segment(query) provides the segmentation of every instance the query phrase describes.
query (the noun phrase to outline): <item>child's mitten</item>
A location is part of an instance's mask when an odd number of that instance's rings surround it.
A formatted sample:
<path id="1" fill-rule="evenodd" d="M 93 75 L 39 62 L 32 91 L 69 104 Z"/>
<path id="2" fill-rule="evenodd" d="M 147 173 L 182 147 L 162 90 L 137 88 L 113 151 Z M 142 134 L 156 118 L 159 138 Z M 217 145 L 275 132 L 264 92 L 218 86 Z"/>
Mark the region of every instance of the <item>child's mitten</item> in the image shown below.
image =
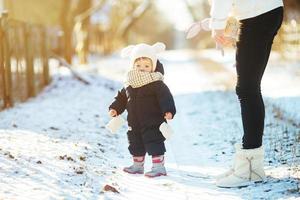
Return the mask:
<path id="1" fill-rule="evenodd" d="M 239 24 L 238 20 L 237 19 L 233 17 L 229 17 L 227 20 L 227 22 L 225 30 L 225 37 L 230 40 L 231 45 L 234 47 L 236 46 L 236 42 L 238 38 Z M 191 25 L 188 29 L 187 32 L 186 39 L 190 39 L 194 37 L 201 31 L 210 31 L 211 29 L 209 26 L 211 19 L 212 18 L 206 18 L 201 21 L 196 22 Z M 218 44 L 216 44 L 216 49 L 220 50 L 222 55 L 224 56 L 224 50 L 222 45 Z"/>
<path id="2" fill-rule="evenodd" d="M 119 115 L 117 116 L 112 118 L 106 126 L 107 129 L 112 133 L 116 133 L 116 131 L 118 131 L 122 125 L 124 125 L 126 121 Z"/>
<path id="3" fill-rule="evenodd" d="M 170 139 L 173 134 L 173 131 L 171 127 L 168 123 L 164 122 L 160 125 L 159 129 L 164 137 L 167 139 Z"/>
<path id="4" fill-rule="evenodd" d="M 209 26 L 209 25 L 211 18 L 206 18 L 202 20 L 194 23 L 188 28 L 186 32 L 187 32 L 186 39 L 190 39 L 194 37 L 201 31 L 211 31 L 211 29 Z M 239 24 L 238 20 L 234 17 L 228 17 L 225 29 L 225 36 L 234 41 L 236 41 L 238 38 L 238 32 L 240 24 Z"/>
<path id="5" fill-rule="evenodd" d="M 190 39 L 194 37 L 201 31 L 210 31 L 209 24 L 210 18 L 206 18 L 202 20 L 194 23 L 188 28 L 187 32 L 186 39 Z"/>

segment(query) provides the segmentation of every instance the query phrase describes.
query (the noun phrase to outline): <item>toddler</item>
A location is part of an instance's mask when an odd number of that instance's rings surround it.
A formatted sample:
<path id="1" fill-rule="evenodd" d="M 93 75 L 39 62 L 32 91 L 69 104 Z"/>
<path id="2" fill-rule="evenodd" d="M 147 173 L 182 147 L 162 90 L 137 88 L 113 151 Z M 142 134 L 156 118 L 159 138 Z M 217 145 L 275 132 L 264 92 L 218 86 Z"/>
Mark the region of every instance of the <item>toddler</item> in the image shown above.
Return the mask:
<path id="1" fill-rule="evenodd" d="M 109 112 L 110 116 L 115 117 L 127 110 L 128 132 L 127 132 L 129 144 L 129 151 L 133 158 L 133 164 L 130 166 L 123 169 L 126 172 L 132 174 L 144 174 L 144 166 L 145 154 L 147 153 L 152 156 L 152 169 L 144 175 L 148 177 L 155 177 L 167 175 L 164 165 L 164 154 L 166 150 L 164 143 L 165 139 L 159 128 L 161 124 L 173 118 L 176 112 L 176 110 L 173 97 L 169 89 L 163 81 L 164 75 L 164 70 L 162 65 L 157 58 L 157 54 L 165 50 L 165 45 L 162 43 L 157 43 L 153 45 L 149 45 L 142 43 L 137 45 L 130 45 L 122 50 L 122 57 L 130 57 L 130 69 L 127 74 L 124 87 L 119 91 L 111 105 L 109 107 Z"/>

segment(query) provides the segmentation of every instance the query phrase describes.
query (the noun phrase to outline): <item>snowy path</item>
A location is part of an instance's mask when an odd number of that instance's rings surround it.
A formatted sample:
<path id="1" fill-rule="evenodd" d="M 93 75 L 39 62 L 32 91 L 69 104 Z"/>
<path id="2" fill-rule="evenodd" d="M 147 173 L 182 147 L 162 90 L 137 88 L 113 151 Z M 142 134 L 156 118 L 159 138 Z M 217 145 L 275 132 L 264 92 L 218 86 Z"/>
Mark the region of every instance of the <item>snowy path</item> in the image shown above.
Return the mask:
<path id="1" fill-rule="evenodd" d="M 269 166 L 267 172 L 270 177 L 267 184 L 262 184 L 240 189 L 234 189 L 230 190 L 217 188 L 214 184 L 214 176 L 225 171 L 230 164 L 233 151 L 233 144 L 240 141 L 242 130 L 239 111 L 239 106 L 234 93 L 223 91 L 224 85 L 220 85 L 219 78 L 225 74 L 232 79 L 232 75 L 224 69 L 214 74 L 200 66 L 191 53 L 171 52 L 165 54 L 162 61 L 166 64 L 166 81 L 174 95 L 176 104 L 178 111 L 176 117 L 171 123 L 175 131 L 175 135 L 171 140 L 167 142 L 166 164 L 168 171 L 168 177 L 159 178 L 154 181 L 140 176 L 125 175 L 120 169 L 112 182 L 120 184 L 120 190 L 124 190 L 124 196 L 116 196 L 109 194 L 106 199 L 165 199 L 174 195 L 178 199 L 264 199 L 281 198 L 296 195 L 286 192 L 290 189 L 297 187 L 296 180 L 290 179 L 290 175 L 286 168 L 278 178 L 287 178 L 280 181 L 274 177 L 273 179 L 271 174 L 278 174 L 275 167 Z M 272 107 L 267 110 L 269 118 L 266 120 L 269 125 L 266 129 L 266 138 L 274 129 L 271 124 L 287 127 L 284 123 L 273 118 Z M 127 160 L 121 160 L 122 165 L 120 168 L 130 163 L 130 158 L 127 152 L 121 152 Z M 267 155 L 276 156 L 270 151 L 274 146 L 272 139 L 270 142 L 266 142 L 267 147 Z M 151 161 L 149 159 L 145 166 L 149 169 L 151 165 Z M 272 156 L 268 161 L 274 163 Z M 126 150 L 126 144 L 121 148 Z M 229 79 L 226 81 L 233 81 Z"/>
<path id="2" fill-rule="evenodd" d="M 288 132 L 296 132 L 300 130 L 275 115 L 273 106 L 267 106 L 266 132 L 265 136 L 266 158 L 265 163 L 269 182 L 238 189 L 219 189 L 214 184 L 214 176 L 226 170 L 230 163 L 233 151 L 233 143 L 240 141 L 241 133 L 241 126 L 238 103 L 233 91 L 224 91 L 224 86 L 219 82 L 220 74 L 231 76 L 226 70 L 214 73 L 198 63 L 191 53 L 175 52 L 166 52 L 162 60 L 166 67 L 166 81 L 174 95 L 178 112 L 175 118 L 171 123 L 175 131 L 174 137 L 167 142 L 166 165 L 168 172 L 168 176 L 155 179 L 150 179 L 140 175 L 129 175 L 122 172 L 122 168 L 131 162 L 127 148 L 126 127 L 116 135 L 109 134 L 103 127 L 109 119 L 107 115 L 107 107 L 121 84 L 98 76 L 88 74 L 84 75 L 92 84 L 87 86 L 67 76 L 62 76 L 54 81 L 42 94 L 32 100 L 0 113 L 0 199 L 111 199 L 115 200 L 132 199 L 177 199 L 181 200 L 192 199 L 291 199 L 300 198 L 297 188 L 297 181 L 290 170 L 294 158 L 291 153 L 296 147 L 295 138 L 286 138 Z M 101 63 L 95 63 L 95 68 L 105 75 L 104 69 L 116 70 L 114 74 L 117 81 L 122 75 L 124 63 L 117 59 L 110 59 Z M 103 192 L 102 187 L 107 184 L 114 186 L 121 193 Z M 151 161 L 147 157 L 146 164 L 147 171 L 151 166 Z M 286 159 L 286 164 L 282 164 L 282 159 Z"/>

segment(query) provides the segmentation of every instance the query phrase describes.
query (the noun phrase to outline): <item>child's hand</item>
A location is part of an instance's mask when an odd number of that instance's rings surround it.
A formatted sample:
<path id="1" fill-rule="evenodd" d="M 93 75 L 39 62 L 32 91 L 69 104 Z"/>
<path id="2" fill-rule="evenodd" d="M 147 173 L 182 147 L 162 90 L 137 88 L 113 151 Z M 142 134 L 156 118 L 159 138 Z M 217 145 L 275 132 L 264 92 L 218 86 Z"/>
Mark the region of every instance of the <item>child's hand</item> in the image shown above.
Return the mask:
<path id="1" fill-rule="evenodd" d="M 117 116 L 117 111 L 113 109 L 111 109 L 109 110 L 109 114 L 112 118 L 113 117 Z"/>
<path id="2" fill-rule="evenodd" d="M 173 117 L 172 113 L 170 112 L 166 112 L 164 118 L 167 120 L 171 120 Z"/>

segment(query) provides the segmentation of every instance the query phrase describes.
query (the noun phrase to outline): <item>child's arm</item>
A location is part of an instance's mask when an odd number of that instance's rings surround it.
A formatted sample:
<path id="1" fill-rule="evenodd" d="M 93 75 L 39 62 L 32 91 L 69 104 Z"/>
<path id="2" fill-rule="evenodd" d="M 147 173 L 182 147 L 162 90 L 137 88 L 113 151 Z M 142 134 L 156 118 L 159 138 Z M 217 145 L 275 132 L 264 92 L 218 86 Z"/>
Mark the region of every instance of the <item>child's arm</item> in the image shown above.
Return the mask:
<path id="1" fill-rule="evenodd" d="M 173 97 L 169 89 L 165 83 L 161 81 L 157 81 L 157 86 L 155 89 L 157 98 L 159 102 L 160 108 L 161 108 L 165 118 L 168 119 L 172 119 L 176 113 L 176 109 Z"/>
<path id="2" fill-rule="evenodd" d="M 125 88 L 121 88 L 123 89 L 117 92 L 119 93 L 115 96 L 115 99 L 109 107 L 110 112 L 109 110 L 111 116 L 116 116 L 121 114 L 125 111 L 126 107 L 127 101 L 126 91 Z"/>

